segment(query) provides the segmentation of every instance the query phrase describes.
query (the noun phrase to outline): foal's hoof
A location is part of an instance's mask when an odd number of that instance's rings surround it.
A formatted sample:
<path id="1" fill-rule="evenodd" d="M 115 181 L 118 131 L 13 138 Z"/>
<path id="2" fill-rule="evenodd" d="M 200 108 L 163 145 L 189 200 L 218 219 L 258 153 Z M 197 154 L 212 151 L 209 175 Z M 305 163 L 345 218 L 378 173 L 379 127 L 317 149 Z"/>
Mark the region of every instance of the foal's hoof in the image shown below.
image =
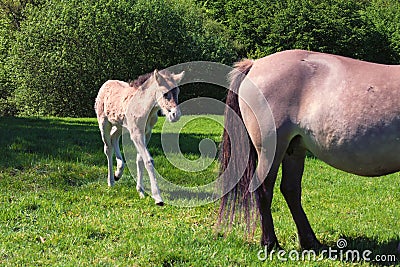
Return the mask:
<path id="1" fill-rule="evenodd" d="M 114 180 L 116 181 L 120 180 L 120 179 L 122 176 L 122 174 L 118 175 L 116 172 L 114 175 Z"/>
<path id="2" fill-rule="evenodd" d="M 160 201 L 162 202 L 156 202 L 156 205 L 160 206 L 164 206 L 164 202 Z"/>

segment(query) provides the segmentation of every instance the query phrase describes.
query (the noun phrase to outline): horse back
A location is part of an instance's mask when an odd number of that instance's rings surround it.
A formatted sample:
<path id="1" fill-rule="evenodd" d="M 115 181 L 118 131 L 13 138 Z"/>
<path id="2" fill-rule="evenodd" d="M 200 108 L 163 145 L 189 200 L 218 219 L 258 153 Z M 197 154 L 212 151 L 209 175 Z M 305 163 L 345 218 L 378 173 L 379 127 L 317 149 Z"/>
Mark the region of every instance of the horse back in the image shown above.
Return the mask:
<path id="1" fill-rule="evenodd" d="M 393 172 L 400 170 L 400 66 L 381 65 L 338 56 L 299 50 L 293 50 L 274 54 L 255 61 L 253 67 L 247 75 L 262 92 L 270 105 L 276 125 L 278 142 L 288 143 L 293 138 L 298 135 L 302 136 L 304 146 L 318 157 L 336 168 L 361 175 L 372 176 Z M 246 95 L 252 94 L 241 87 Z M 255 106 L 255 110 L 263 108 Z"/>

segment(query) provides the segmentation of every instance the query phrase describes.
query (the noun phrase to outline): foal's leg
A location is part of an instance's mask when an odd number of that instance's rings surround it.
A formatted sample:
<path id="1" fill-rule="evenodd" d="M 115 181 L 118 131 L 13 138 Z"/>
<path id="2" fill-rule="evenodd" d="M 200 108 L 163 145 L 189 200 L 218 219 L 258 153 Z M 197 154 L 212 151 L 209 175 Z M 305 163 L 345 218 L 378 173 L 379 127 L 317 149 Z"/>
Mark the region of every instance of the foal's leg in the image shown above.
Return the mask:
<path id="1" fill-rule="evenodd" d="M 301 137 L 296 137 L 292 141 L 284 157 L 282 165 L 282 179 L 280 189 L 288 205 L 297 228 L 299 237 L 300 244 L 303 249 L 317 249 L 321 247 L 321 243 L 317 239 L 311 227 L 301 204 L 301 183 L 303 171 L 306 151 L 301 144 Z"/>
<path id="2" fill-rule="evenodd" d="M 113 186 L 115 182 L 114 178 L 113 169 L 113 155 L 114 151 L 111 139 L 111 135 L 110 134 L 112 126 L 109 122 L 108 120 L 104 119 L 103 120 L 99 119 L 99 126 L 101 134 L 102 139 L 104 144 L 104 152 L 107 158 L 108 164 L 108 186 Z"/>
<path id="3" fill-rule="evenodd" d="M 143 173 L 144 165 L 143 160 L 140 154 L 138 152 L 137 155 L 136 161 L 137 169 L 137 184 L 136 188 L 139 194 L 140 198 L 144 198 L 145 197 L 143 183 Z"/>
<path id="4" fill-rule="evenodd" d="M 144 198 L 145 196 L 144 188 L 143 183 L 143 174 L 144 166 L 143 159 L 139 153 L 137 153 L 136 163 L 137 167 L 137 184 L 136 188 L 139 194 L 140 198 Z M 148 144 L 151 137 L 151 130 L 147 132 L 146 133 L 146 141 L 145 139 L 146 146 L 146 148 Z"/>
<path id="5" fill-rule="evenodd" d="M 112 129 L 111 138 L 111 142 L 115 151 L 117 164 L 117 169 L 115 172 L 115 181 L 118 181 L 122 176 L 124 170 L 125 164 L 122 157 L 119 145 L 119 140 L 122 133 L 122 129 L 115 126 Z"/>
<path id="6" fill-rule="evenodd" d="M 149 152 L 146 147 L 144 135 L 134 131 L 131 131 L 131 137 L 138 151 L 138 152 L 143 160 L 144 165 L 149 175 L 151 187 L 152 195 L 157 205 L 163 205 L 163 201 L 160 195 L 159 189 L 157 184 L 155 172 L 154 167 L 154 162 Z"/>

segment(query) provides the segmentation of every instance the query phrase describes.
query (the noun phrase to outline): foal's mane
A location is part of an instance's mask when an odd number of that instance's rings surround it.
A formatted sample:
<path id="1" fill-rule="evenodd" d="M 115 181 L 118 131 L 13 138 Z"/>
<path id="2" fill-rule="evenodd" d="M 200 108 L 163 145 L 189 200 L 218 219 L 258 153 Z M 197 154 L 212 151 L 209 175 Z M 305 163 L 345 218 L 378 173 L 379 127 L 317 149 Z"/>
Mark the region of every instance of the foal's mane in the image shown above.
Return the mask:
<path id="1" fill-rule="evenodd" d="M 129 86 L 133 87 L 138 88 L 144 84 L 153 74 L 153 72 L 152 72 L 145 74 L 141 75 L 136 79 L 132 81 L 133 80 L 129 80 L 128 82 Z M 158 72 L 165 75 L 172 75 L 170 74 L 172 73 L 167 70 L 162 70 Z"/>
<path id="2" fill-rule="evenodd" d="M 128 81 L 129 85 L 129 86 L 133 87 L 138 88 L 144 84 L 152 75 L 153 74 L 151 71 L 150 73 L 144 74 L 140 76 L 136 79 L 132 81 Z"/>

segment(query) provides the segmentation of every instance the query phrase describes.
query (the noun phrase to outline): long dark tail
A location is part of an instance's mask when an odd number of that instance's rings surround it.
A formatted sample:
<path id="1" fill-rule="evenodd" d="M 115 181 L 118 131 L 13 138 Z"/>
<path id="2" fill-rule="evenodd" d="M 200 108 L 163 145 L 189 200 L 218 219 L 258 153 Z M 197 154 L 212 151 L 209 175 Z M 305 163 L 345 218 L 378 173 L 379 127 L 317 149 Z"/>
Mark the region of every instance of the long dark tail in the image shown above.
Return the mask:
<path id="1" fill-rule="evenodd" d="M 235 64 L 235 69 L 230 72 L 230 89 L 227 95 L 225 113 L 225 123 L 220 155 L 220 174 L 224 189 L 229 189 L 233 187 L 231 191 L 223 196 L 220 204 L 218 225 L 227 221 L 230 227 L 236 218 L 240 220 L 244 219 L 249 231 L 255 216 L 253 211 L 254 203 L 254 199 L 252 195 L 249 191 L 249 186 L 256 168 L 257 155 L 254 147 L 244 126 L 241 112 L 239 106 L 239 100 L 238 95 L 240 86 L 253 65 L 253 61 L 246 59 Z"/>

